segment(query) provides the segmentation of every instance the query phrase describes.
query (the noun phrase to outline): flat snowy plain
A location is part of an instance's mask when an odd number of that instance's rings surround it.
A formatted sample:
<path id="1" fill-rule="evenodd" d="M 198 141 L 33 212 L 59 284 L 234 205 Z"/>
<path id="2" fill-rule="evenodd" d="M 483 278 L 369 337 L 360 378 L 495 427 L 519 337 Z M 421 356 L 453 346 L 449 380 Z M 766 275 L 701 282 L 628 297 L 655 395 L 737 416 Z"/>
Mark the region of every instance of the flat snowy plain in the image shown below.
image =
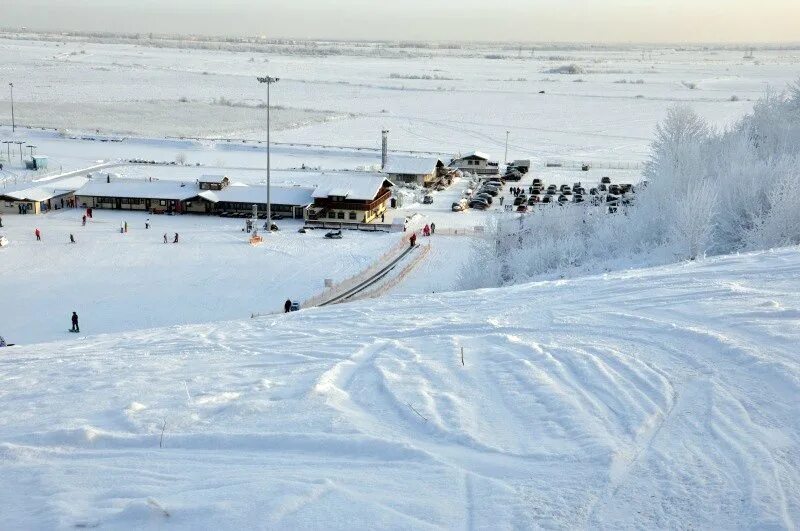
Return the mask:
<path id="1" fill-rule="evenodd" d="M 800 338 L 800 251 L 795 248 L 566 281 L 536 283 L 500 289 L 376 300 L 251 320 L 165 328 L 8 349 L 0 356 L 0 402 L 6 414 L 0 416 L 0 499 L 4 527 L 73 529 L 77 527 L 202 529 L 219 528 L 435 529 L 606 528 L 794 529 L 800 521 L 800 364 L 796 355 Z"/>

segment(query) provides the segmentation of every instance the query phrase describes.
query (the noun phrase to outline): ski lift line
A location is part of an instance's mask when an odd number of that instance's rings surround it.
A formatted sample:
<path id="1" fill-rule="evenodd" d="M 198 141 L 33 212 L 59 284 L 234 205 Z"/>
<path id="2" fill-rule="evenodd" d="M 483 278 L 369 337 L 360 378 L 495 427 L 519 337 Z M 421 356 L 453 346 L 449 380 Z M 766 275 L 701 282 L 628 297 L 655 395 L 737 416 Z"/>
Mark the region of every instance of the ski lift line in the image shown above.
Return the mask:
<path id="1" fill-rule="evenodd" d="M 418 244 L 413 247 L 409 246 L 404 252 L 385 267 L 361 283 L 343 293 L 319 304 L 320 307 L 331 304 L 335 304 L 348 301 L 383 279 L 387 275 L 402 261 L 420 245 Z"/>

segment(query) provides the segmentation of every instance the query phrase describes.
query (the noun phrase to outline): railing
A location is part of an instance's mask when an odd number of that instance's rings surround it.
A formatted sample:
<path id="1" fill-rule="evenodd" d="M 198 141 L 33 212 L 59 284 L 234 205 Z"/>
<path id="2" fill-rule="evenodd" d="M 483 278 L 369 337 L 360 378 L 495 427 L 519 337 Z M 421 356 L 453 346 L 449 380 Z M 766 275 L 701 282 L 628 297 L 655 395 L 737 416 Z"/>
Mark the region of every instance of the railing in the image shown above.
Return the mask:
<path id="1" fill-rule="evenodd" d="M 417 267 L 419 263 L 425 259 L 430 251 L 430 243 L 419 245 L 419 253 L 402 269 L 399 274 L 387 282 L 374 289 L 356 297 L 358 299 L 377 298 L 387 293 L 392 289 L 404 281 L 407 276 Z"/>
<path id="2" fill-rule="evenodd" d="M 358 222 L 336 221 L 310 220 L 306 220 L 305 224 L 305 228 L 318 229 L 316 228 L 325 229 L 350 230 L 374 231 L 391 232 L 392 226 L 391 224 L 383 223 L 364 223 Z"/>
<path id="3" fill-rule="evenodd" d="M 400 241 L 390 248 L 369 267 L 363 271 L 325 289 L 320 293 L 305 300 L 301 306 L 303 308 L 308 308 L 316 306 L 341 294 L 355 287 L 376 274 L 397 258 L 404 252 L 410 244 L 409 242 L 410 234 L 402 236 Z"/>

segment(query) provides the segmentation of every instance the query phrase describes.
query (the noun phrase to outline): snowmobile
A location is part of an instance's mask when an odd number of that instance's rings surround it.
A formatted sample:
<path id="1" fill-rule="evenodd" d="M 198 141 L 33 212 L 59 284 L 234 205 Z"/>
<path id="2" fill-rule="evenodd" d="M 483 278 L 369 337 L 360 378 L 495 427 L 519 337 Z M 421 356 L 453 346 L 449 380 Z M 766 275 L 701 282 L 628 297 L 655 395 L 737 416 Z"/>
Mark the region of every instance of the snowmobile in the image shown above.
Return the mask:
<path id="1" fill-rule="evenodd" d="M 327 233 L 326 233 L 324 237 L 328 239 L 342 239 L 342 233 L 341 229 L 336 231 L 331 231 Z"/>

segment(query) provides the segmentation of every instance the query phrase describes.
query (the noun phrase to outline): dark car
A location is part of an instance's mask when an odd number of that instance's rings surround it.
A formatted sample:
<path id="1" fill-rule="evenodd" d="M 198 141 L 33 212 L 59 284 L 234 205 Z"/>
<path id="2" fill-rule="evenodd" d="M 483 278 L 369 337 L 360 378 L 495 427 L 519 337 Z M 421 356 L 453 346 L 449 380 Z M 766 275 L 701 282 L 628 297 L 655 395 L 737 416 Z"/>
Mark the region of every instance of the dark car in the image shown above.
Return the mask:
<path id="1" fill-rule="evenodd" d="M 565 194 L 564 196 L 563 194 L 558 197 L 558 202 L 560 203 L 564 203 L 569 201 L 569 199 Z"/>
<path id="2" fill-rule="evenodd" d="M 528 207 L 526 205 L 522 204 L 523 205 L 519 205 L 516 210 L 517 212 L 521 212 L 523 213 L 528 211 Z"/>
<path id="3" fill-rule="evenodd" d="M 491 195 L 484 193 L 479 193 L 474 197 L 477 199 L 483 199 L 489 205 L 493 204 L 493 199 Z"/>
<path id="4" fill-rule="evenodd" d="M 590 195 L 597 195 L 598 191 L 598 189 L 596 188 L 591 188 L 589 192 Z"/>
<path id="5" fill-rule="evenodd" d="M 485 193 L 490 195 L 494 197 L 496 197 L 499 193 L 498 189 L 490 187 L 484 187 L 480 189 L 479 188 L 478 193 Z"/>
<path id="6" fill-rule="evenodd" d="M 539 178 L 534 178 L 532 182 L 533 187 L 534 186 L 538 186 L 537 185 L 541 187 L 543 184 L 542 180 Z"/>
<path id="7" fill-rule="evenodd" d="M 545 195 L 542 199 L 541 203 L 551 203 L 551 198 L 549 195 Z"/>
<path id="8" fill-rule="evenodd" d="M 573 192 L 571 190 L 567 189 L 562 192 L 562 195 L 568 196 L 573 194 Z"/>
<path id="9" fill-rule="evenodd" d="M 573 201 L 577 203 L 584 202 L 584 199 L 582 195 L 575 195 L 573 199 Z"/>
<path id="10" fill-rule="evenodd" d="M 601 183 L 604 184 L 610 184 L 611 182 L 611 181 L 610 177 L 606 176 L 603 176 L 601 179 Z"/>
<path id="11" fill-rule="evenodd" d="M 549 196 L 555 195 L 558 193 L 557 189 L 553 188 L 548 188 L 547 192 L 546 190 L 546 195 Z"/>
<path id="12" fill-rule="evenodd" d="M 559 190 L 563 192 L 563 191 L 570 190 L 570 186 L 566 184 L 562 184 L 559 189 Z"/>
<path id="13" fill-rule="evenodd" d="M 540 201 L 539 196 L 533 195 L 535 196 L 531 196 L 528 200 L 527 203 L 529 206 L 533 206 Z"/>
<path id="14" fill-rule="evenodd" d="M 475 209 L 481 210 L 485 210 L 489 208 L 489 206 L 488 202 L 478 198 L 474 198 L 476 199 L 472 199 L 469 203 L 469 207 Z"/>
<path id="15" fill-rule="evenodd" d="M 599 191 L 606 192 L 608 191 L 608 188 L 606 184 L 600 184 L 598 188 Z"/>
<path id="16" fill-rule="evenodd" d="M 513 203 L 515 207 L 516 206 L 522 205 L 525 201 L 525 199 L 521 196 L 515 198 Z"/>

